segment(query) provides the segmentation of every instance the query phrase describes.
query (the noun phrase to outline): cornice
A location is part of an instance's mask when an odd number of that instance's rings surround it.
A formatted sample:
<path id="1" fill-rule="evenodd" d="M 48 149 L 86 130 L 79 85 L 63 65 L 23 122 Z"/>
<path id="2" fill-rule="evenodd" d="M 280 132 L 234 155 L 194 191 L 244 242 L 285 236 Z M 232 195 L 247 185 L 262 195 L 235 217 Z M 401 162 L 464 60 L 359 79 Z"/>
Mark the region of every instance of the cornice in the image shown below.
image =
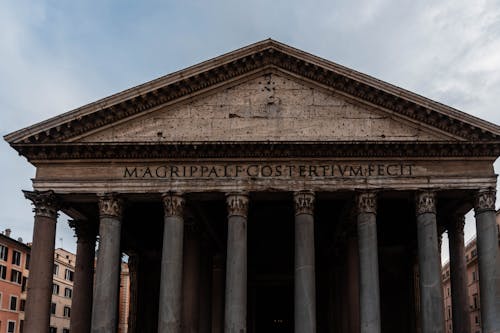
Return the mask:
<path id="1" fill-rule="evenodd" d="M 60 143 L 102 127 L 193 94 L 201 92 L 223 83 L 256 71 L 276 68 L 311 80 L 338 91 L 368 102 L 419 122 L 424 123 L 469 141 L 491 141 L 500 139 L 500 127 L 410 92 L 371 77 L 272 40 L 266 40 L 147 83 L 25 129 L 6 135 L 5 139 L 13 146 L 20 143 Z"/>
<path id="2" fill-rule="evenodd" d="M 500 155 L 500 141 L 490 142 L 416 142 L 400 141 L 398 142 L 192 142 L 170 143 L 108 143 L 104 144 L 82 143 L 40 144 L 18 144 L 13 146 L 22 155 L 26 156 L 30 161 L 88 159 L 142 159 L 227 158 L 289 158 L 368 157 L 373 158 L 382 157 L 408 158 L 413 157 L 490 157 L 494 158 Z"/>

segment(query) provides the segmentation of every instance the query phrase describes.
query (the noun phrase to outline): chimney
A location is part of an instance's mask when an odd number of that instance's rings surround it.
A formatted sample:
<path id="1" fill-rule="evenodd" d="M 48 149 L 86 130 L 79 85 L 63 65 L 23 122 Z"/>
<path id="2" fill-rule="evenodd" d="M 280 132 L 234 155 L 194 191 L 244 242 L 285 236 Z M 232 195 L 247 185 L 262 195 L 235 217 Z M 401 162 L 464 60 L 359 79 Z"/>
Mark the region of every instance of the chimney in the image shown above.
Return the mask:
<path id="1" fill-rule="evenodd" d="M 5 229 L 5 235 L 8 237 L 10 237 L 11 233 L 11 229 L 9 228 L 7 229 Z"/>

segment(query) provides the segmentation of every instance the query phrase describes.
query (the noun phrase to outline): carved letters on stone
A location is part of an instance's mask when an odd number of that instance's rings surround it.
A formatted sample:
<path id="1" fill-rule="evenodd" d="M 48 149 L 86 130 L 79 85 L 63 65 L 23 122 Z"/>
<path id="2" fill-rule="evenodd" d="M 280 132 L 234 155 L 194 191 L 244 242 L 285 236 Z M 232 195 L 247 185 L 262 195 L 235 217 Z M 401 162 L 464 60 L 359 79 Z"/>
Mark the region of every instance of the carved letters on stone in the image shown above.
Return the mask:
<path id="1" fill-rule="evenodd" d="M 164 205 L 164 211 L 165 217 L 170 217 L 175 216 L 182 217 L 184 211 L 185 201 L 181 194 L 177 193 L 169 192 L 170 193 L 166 193 L 162 196 Z"/>
<path id="2" fill-rule="evenodd" d="M 294 193 L 295 211 L 295 215 L 303 214 L 307 214 L 312 215 L 314 212 L 314 204 L 315 196 L 314 192 L 310 191 L 299 191 Z"/>
<path id="3" fill-rule="evenodd" d="M 106 217 L 121 218 L 122 214 L 123 204 L 123 199 L 119 198 L 117 194 L 113 193 L 103 194 L 99 195 L 99 211 L 101 217 Z"/>
<path id="4" fill-rule="evenodd" d="M 238 216 L 247 217 L 248 211 L 248 204 L 249 202 L 247 194 L 241 193 L 228 193 L 226 199 L 228 210 L 228 216 Z"/>
<path id="5" fill-rule="evenodd" d="M 366 192 L 362 193 L 359 193 L 356 198 L 356 202 L 357 210 L 358 214 L 363 213 L 371 213 L 376 214 L 377 206 L 377 197 L 375 192 Z"/>
<path id="6" fill-rule="evenodd" d="M 423 192 L 418 192 L 416 195 L 416 214 L 417 216 L 425 213 L 429 213 L 436 214 L 436 196 L 435 192 L 431 191 L 421 191 Z"/>
<path id="7" fill-rule="evenodd" d="M 43 192 L 35 191 L 23 191 L 25 197 L 31 201 L 34 206 L 33 211 L 35 214 L 35 216 L 40 216 L 47 217 L 52 219 L 56 219 L 58 215 L 58 202 L 56 197 L 53 191 L 41 191 Z"/>
<path id="8" fill-rule="evenodd" d="M 486 189 L 478 191 L 475 198 L 475 206 L 474 204 L 475 213 L 478 214 L 482 212 L 487 211 L 495 210 L 496 194 L 496 190 L 492 188 L 488 188 L 490 189 Z"/>

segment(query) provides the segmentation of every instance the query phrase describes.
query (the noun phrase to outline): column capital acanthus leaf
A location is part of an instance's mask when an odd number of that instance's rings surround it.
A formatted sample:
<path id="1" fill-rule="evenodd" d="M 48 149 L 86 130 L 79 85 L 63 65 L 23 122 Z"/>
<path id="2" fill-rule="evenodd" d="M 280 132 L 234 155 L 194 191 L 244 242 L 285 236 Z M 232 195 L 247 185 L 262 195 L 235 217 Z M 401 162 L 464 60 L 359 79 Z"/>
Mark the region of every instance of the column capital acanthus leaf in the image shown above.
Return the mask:
<path id="1" fill-rule="evenodd" d="M 74 229 L 75 235 L 77 238 L 77 242 L 95 241 L 98 231 L 97 225 L 90 221 L 81 219 L 82 220 L 68 220 L 69 226 Z"/>
<path id="2" fill-rule="evenodd" d="M 179 217 L 183 217 L 184 213 L 185 201 L 181 193 L 173 192 L 169 192 L 162 195 L 163 202 L 164 206 L 164 213 L 165 217 L 171 217 L 175 216 Z"/>
<path id="3" fill-rule="evenodd" d="M 485 211 L 494 211 L 495 209 L 496 195 L 496 190 L 492 188 L 487 188 L 489 189 L 485 189 L 479 190 L 476 194 L 475 198 L 474 207 L 475 213 L 476 215 Z"/>
<path id="4" fill-rule="evenodd" d="M 239 193 L 229 193 L 226 195 L 226 199 L 228 211 L 228 216 L 241 216 L 246 218 L 248 214 L 248 207 L 249 201 L 247 193 L 243 193 L 237 192 Z"/>
<path id="5" fill-rule="evenodd" d="M 23 191 L 25 198 L 31 201 L 34 207 L 33 210 L 36 216 L 40 216 L 47 217 L 53 219 L 57 219 L 58 216 L 59 204 L 58 198 L 52 190 L 46 191 Z"/>
<path id="6" fill-rule="evenodd" d="M 99 199 L 99 212 L 101 217 L 112 217 L 121 219 L 122 215 L 123 207 L 123 200 L 118 194 L 114 193 L 107 193 L 98 195 Z"/>
<path id="7" fill-rule="evenodd" d="M 304 214 L 314 215 L 314 209 L 315 195 L 313 191 L 309 191 L 303 190 L 305 191 L 300 191 L 294 192 L 295 215 Z"/>
<path id="8" fill-rule="evenodd" d="M 429 213 L 436 214 L 436 193 L 433 191 L 420 191 L 418 192 L 417 192 L 415 197 L 416 205 L 416 214 L 417 216 L 425 213 Z"/>
<path id="9" fill-rule="evenodd" d="M 377 208 L 377 194 L 374 192 L 361 192 L 363 193 L 358 193 L 356 197 L 356 204 L 357 212 L 358 214 L 363 213 L 371 213 L 376 214 Z"/>

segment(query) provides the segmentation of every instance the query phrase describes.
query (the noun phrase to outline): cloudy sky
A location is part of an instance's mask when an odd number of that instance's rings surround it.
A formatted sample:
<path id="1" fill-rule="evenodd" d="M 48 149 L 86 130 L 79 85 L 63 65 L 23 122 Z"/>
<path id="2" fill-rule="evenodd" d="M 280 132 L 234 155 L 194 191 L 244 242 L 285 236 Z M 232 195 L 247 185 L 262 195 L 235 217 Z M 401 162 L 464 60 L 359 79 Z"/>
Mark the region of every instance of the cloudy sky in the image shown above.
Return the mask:
<path id="1" fill-rule="evenodd" d="M 263 1 L 177 1 L 138 1 L 116 0 L 84 1 L 0 0 L 0 134 L 3 135 L 133 86 L 266 38 L 272 38 L 428 97 L 494 123 L 500 124 L 498 101 L 500 94 L 500 3 L 496 1 L 445 0 L 399 1 L 384 0 L 300 1 L 285 0 Z M 21 189 L 30 189 L 35 169 L 0 139 L 0 174 L 2 178 L 0 190 L 0 230 L 11 227 L 14 236 L 31 242 L 33 217 L 29 202 L 22 197 Z M 74 239 L 64 220 L 60 218 L 56 245 L 75 250 Z M 467 237 L 473 237 L 473 223 L 467 222 Z"/>

